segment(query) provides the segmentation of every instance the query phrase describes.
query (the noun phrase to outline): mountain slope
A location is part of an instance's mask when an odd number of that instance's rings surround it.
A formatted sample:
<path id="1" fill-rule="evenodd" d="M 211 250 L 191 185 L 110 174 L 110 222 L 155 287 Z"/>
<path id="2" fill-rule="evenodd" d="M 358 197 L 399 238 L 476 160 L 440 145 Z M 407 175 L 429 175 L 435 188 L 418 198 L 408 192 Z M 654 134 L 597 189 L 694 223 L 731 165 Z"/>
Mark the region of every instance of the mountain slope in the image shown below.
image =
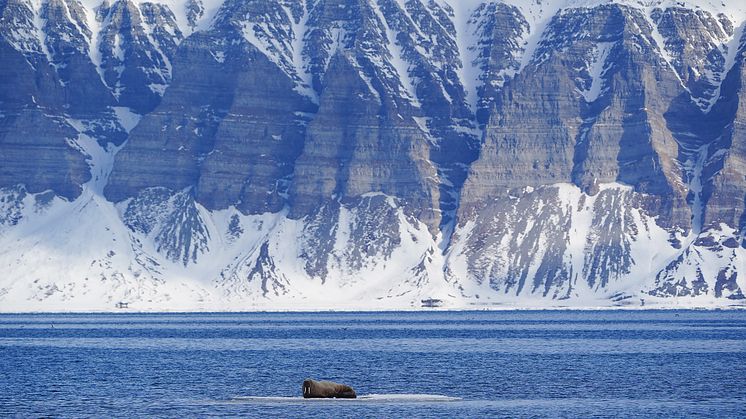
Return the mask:
<path id="1" fill-rule="evenodd" d="M 0 175 L 0 310 L 110 309 L 120 299 L 146 309 L 361 308 L 419 307 L 422 299 L 435 298 L 452 307 L 494 306 L 698 306 L 743 304 L 746 268 L 746 157 L 742 103 L 746 54 L 746 7 L 735 1 L 658 1 L 323 0 L 313 1 L 127 0 L 1 0 L 0 11 Z"/>

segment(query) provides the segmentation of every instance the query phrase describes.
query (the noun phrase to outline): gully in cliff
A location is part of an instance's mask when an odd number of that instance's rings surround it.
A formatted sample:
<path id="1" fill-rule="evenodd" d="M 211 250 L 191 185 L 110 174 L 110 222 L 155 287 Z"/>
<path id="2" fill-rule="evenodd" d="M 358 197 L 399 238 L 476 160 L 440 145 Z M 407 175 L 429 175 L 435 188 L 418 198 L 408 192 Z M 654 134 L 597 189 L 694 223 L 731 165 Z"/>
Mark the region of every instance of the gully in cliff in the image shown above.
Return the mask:
<path id="1" fill-rule="evenodd" d="M 310 379 L 305 379 L 302 385 L 303 397 L 306 398 L 357 398 L 356 394 L 353 388 L 347 385 L 337 383 L 329 381 L 318 381 Z"/>

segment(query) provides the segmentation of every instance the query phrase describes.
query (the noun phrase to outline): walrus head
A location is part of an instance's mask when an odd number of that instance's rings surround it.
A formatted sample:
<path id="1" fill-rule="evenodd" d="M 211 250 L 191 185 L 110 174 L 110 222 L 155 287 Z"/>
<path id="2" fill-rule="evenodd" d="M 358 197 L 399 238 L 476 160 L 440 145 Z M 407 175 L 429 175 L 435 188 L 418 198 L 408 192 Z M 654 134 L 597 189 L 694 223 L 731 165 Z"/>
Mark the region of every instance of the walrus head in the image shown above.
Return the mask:
<path id="1" fill-rule="evenodd" d="M 313 381 L 312 379 L 307 379 L 303 381 L 302 387 L 302 391 L 303 397 L 308 398 L 311 394 L 311 388 Z"/>

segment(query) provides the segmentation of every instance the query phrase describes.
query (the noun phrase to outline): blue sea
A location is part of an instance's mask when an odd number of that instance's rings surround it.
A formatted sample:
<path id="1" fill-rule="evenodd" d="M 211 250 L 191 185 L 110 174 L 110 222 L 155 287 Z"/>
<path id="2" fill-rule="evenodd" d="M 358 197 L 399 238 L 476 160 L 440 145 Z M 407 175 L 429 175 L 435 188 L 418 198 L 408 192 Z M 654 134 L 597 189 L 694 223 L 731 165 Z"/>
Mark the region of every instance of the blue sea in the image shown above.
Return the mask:
<path id="1" fill-rule="evenodd" d="M 0 417 L 207 417 L 211 416 L 360 418 L 413 417 L 455 418 L 468 417 L 698 417 L 727 418 L 746 417 L 746 311 L 505 311 L 495 312 L 282 313 L 153 314 L 0 314 Z M 307 377 L 343 382 L 354 387 L 360 397 L 355 400 L 302 400 L 301 383 Z"/>

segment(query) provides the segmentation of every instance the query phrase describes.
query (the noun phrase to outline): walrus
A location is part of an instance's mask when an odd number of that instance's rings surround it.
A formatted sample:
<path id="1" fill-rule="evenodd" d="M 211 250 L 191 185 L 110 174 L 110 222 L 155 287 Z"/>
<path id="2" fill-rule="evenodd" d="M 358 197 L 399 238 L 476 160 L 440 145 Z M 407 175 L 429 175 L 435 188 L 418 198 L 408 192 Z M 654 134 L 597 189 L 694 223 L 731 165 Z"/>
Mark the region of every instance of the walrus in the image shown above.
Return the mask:
<path id="1" fill-rule="evenodd" d="M 318 381 L 311 379 L 305 379 L 302 385 L 303 398 L 356 398 L 356 394 L 353 388 L 347 385 L 328 381 Z"/>

